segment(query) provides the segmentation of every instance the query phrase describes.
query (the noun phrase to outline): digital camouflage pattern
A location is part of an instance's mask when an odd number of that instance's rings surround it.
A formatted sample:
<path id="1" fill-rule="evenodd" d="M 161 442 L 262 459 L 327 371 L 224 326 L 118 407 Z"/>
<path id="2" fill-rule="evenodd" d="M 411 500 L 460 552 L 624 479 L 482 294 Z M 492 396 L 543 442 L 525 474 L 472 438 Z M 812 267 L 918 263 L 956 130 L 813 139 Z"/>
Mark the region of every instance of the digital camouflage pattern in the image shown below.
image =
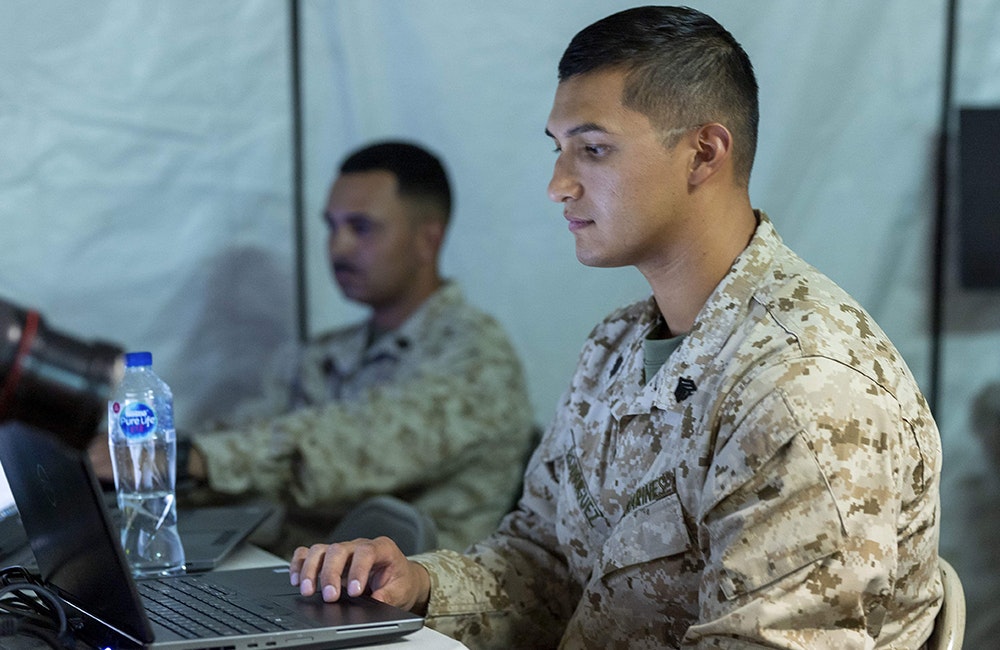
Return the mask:
<path id="1" fill-rule="evenodd" d="M 286 556 L 296 545 L 323 542 L 340 514 L 370 494 L 391 493 L 411 502 L 433 518 L 438 527 L 439 543 L 445 548 L 461 549 L 492 532 L 513 503 L 529 449 L 533 417 L 520 363 L 507 336 L 495 320 L 465 302 L 457 285 L 446 284 L 397 330 L 384 335 L 367 347 L 368 327 L 362 324 L 335 332 L 308 346 L 281 371 L 275 371 L 262 399 L 244 408 L 235 420 L 240 426 L 196 437 L 192 442 L 207 458 L 210 486 L 215 493 L 264 495 L 287 504 L 290 511 L 279 541 L 270 547 Z"/>
<path id="2" fill-rule="evenodd" d="M 937 428 L 910 372 L 883 332 L 852 298 L 786 248 L 763 213 L 752 241 L 700 311 L 693 328 L 655 376 L 643 383 L 642 341 L 661 318 L 652 299 L 615 312 L 592 332 L 560 409 L 530 463 L 519 509 L 506 517 L 495 534 L 463 555 L 444 551 L 415 557 L 433 576 L 428 624 L 476 648 L 800 648 L 804 649 L 919 648 L 930 633 L 942 596 L 937 560 L 939 517 L 940 441 Z"/>

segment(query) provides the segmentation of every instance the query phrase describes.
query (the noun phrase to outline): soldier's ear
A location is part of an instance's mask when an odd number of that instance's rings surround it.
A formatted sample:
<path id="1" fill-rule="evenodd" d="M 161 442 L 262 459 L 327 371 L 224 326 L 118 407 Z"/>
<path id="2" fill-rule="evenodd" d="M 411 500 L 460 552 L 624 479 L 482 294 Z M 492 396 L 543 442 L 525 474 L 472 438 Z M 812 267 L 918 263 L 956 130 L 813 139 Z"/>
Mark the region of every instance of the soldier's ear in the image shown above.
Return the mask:
<path id="1" fill-rule="evenodd" d="M 444 223 L 438 219 L 423 219 L 419 225 L 417 232 L 417 241 L 418 251 L 422 259 L 429 262 L 435 262 L 444 240 L 445 228 Z"/>
<path id="2" fill-rule="evenodd" d="M 724 125 L 717 123 L 708 123 L 698 128 L 694 135 L 694 142 L 695 154 L 692 158 L 688 181 L 690 185 L 701 185 L 724 169 L 731 168 L 733 138 L 731 133 Z"/>

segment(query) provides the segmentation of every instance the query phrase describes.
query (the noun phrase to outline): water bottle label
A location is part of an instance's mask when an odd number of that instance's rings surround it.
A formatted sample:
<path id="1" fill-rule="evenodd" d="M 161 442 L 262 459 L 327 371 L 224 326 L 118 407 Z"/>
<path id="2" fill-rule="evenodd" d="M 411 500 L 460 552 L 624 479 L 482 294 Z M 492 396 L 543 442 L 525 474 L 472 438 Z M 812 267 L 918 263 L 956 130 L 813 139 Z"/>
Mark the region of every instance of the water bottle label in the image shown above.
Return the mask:
<path id="1" fill-rule="evenodd" d="M 123 409 L 116 401 L 113 406 L 113 412 L 121 411 L 119 417 L 119 425 L 121 430 L 127 438 L 134 439 L 144 438 L 156 429 L 157 419 L 155 411 L 145 403 L 135 402 L 125 404 Z"/>

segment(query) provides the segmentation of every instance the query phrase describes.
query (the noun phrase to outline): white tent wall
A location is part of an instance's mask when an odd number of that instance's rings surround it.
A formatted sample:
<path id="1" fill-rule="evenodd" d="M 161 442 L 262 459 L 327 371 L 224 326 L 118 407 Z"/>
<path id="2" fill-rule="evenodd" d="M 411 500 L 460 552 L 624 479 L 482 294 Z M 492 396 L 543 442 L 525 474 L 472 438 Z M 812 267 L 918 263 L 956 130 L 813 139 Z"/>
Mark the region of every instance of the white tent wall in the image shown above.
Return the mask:
<path id="1" fill-rule="evenodd" d="M 3 220 L 0 295 L 40 310 L 50 326 L 154 352 L 154 365 L 176 391 L 178 423 L 187 426 L 228 409 L 236 397 L 253 386 L 261 353 L 291 336 L 294 324 L 290 204 L 288 44 L 284 2 L 94 2 L 16 0 L 0 3 L 0 210 Z"/>
<path id="2" fill-rule="evenodd" d="M 195 429 L 250 393 L 268 354 L 296 336 L 288 3 L 275 0 L 143 1 L 4 0 L 0 5 L 0 239 L 0 296 L 39 308 L 53 327 L 153 351 L 157 369 L 174 387 L 179 425 Z M 478 2 L 456 0 L 300 0 L 309 329 L 312 335 L 362 314 L 339 298 L 327 271 L 321 210 L 334 167 L 348 150 L 378 137 L 418 139 L 443 155 L 453 176 L 457 210 L 444 255 L 444 272 L 508 328 L 524 360 L 539 423 L 549 420 L 587 332 L 607 311 L 648 292 L 634 269 L 589 269 L 575 261 L 572 238 L 545 191 L 554 158 L 543 130 L 553 94 L 558 56 L 575 31 L 606 13 L 639 3 L 586 0 Z M 750 196 L 768 212 L 789 245 L 859 298 L 893 339 L 925 389 L 931 387 L 930 322 L 936 143 L 940 121 L 947 7 L 945 0 L 721 0 L 689 3 L 714 15 L 743 43 L 754 62 L 761 86 L 762 129 Z M 949 265 L 941 385 L 937 414 L 946 451 L 941 550 L 962 572 L 969 594 L 969 647 L 986 646 L 1000 631 L 993 603 L 1000 592 L 1000 568 L 992 549 L 1000 542 L 999 479 L 968 418 L 971 402 L 987 383 L 1000 379 L 1000 309 L 997 292 L 962 292 Z M 1000 6 L 988 0 L 960 2 L 955 102 L 1000 105 Z"/>

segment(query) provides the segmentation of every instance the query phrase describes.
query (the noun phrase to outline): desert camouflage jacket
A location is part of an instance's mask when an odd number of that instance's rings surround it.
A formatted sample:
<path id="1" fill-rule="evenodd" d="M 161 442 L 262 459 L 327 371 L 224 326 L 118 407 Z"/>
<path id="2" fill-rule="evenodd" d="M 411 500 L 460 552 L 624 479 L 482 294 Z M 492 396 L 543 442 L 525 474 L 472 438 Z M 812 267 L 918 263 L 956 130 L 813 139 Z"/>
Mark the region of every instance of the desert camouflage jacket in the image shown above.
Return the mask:
<path id="1" fill-rule="evenodd" d="M 444 551 L 415 557 L 431 572 L 432 588 L 428 624 L 476 648 L 751 648 L 919 648 L 929 634 L 942 595 L 937 562 L 939 511 L 940 443 L 937 428 L 909 370 L 883 332 L 853 299 L 786 248 L 763 213 L 755 236 L 701 310 L 691 331 L 655 376 L 643 382 L 642 343 L 660 315 L 652 298 L 612 314 L 592 332 L 564 400 L 530 463 L 519 508 L 504 519 L 496 533 L 464 555 Z"/>
<path id="2" fill-rule="evenodd" d="M 309 345 L 282 371 L 275 371 L 264 396 L 234 417 L 239 426 L 194 438 L 194 444 L 207 458 L 211 489 L 219 493 L 267 495 L 288 504 L 291 511 L 284 534 L 297 538 L 284 541 L 279 550 L 320 541 L 347 507 L 373 493 L 392 493 L 415 504 L 436 521 L 440 545 L 458 550 L 491 533 L 513 502 L 527 455 L 533 418 L 520 363 L 503 329 L 491 318 L 465 302 L 457 285 L 447 283 L 398 329 L 367 345 L 367 323 L 339 330 Z"/>

